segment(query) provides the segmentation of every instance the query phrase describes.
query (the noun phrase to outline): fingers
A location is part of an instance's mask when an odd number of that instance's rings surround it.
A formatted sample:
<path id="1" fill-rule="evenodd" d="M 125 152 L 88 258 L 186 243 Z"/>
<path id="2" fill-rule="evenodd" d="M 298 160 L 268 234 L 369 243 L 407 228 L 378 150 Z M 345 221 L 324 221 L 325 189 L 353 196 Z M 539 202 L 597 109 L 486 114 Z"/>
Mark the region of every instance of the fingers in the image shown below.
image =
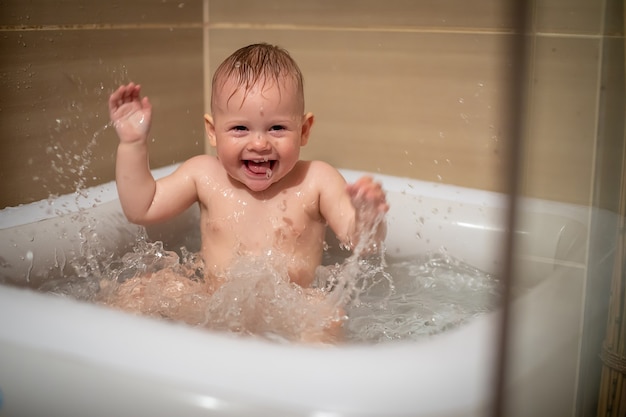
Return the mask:
<path id="1" fill-rule="evenodd" d="M 123 86 L 121 86 L 115 91 L 110 95 L 108 103 L 110 113 L 114 112 L 118 107 L 118 101 L 120 96 L 123 95 Z"/>
<path id="2" fill-rule="evenodd" d="M 380 183 L 375 182 L 373 178 L 369 176 L 366 176 L 361 178 L 354 183 L 347 186 L 346 189 L 354 203 L 365 204 L 375 207 L 380 212 L 386 212 L 389 210 L 389 206 L 386 201 L 386 195 Z"/>
<path id="3" fill-rule="evenodd" d="M 142 101 L 141 99 L 142 106 L 144 109 L 150 111 L 152 107 L 150 102 L 148 98 L 149 97 L 143 97 Z"/>
<path id="4" fill-rule="evenodd" d="M 110 112 L 113 112 L 123 105 L 123 104 L 135 101 L 140 101 L 140 92 L 141 86 L 132 82 L 128 84 L 120 86 L 117 90 L 112 93 L 109 98 L 109 108 Z M 141 100 L 142 104 L 145 100 L 145 99 Z"/>

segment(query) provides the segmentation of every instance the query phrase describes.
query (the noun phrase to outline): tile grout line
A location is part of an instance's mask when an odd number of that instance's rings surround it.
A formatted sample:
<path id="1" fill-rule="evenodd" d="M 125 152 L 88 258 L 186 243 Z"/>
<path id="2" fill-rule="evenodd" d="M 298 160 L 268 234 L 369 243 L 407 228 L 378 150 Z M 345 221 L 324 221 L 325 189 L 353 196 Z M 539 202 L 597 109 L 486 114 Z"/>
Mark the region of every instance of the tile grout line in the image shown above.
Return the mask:
<path id="1" fill-rule="evenodd" d="M 321 31 L 354 32 L 381 32 L 404 33 L 450 33 L 473 34 L 510 34 L 514 32 L 509 29 L 468 28 L 458 27 L 450 27 L 450 28 L 430 26 L 417 27 L 405 26 L 336 26 L 314 25 L 278 24 L 263 24 L 223 22 L 211 24 L 209 28 L 219 30 L 233 29 L 248 30 L 257 30 L 261 29 L 268 30 L 298 30 Z"/>
<path id="2" fill-rule="evenodd" d="M 199 22 L 172 24 L 160 23 L 114 24 L 83 24 L 51 25 L 0 25 L 0 31 L 10 32 L 27 31 L 82 30 L 130 30 L 153 29 L 197 29 L 206 28 L 214 30 L 261 30 L 312 31 L 359 32 L 415 33 L 430 34 L 463 34 L 486 35 L 510 35 L 514 33 L 512 29 L 449 27 L 451 28 L 429 26 L 421 27 L 366 26 L 362 27 L 354 26 L 334 26 L 312 25 L 282 24 L 239 23 L 225 22 L 219 23 Z M 534 36 L 545 37 L 576 38 L 581 39 L 599 39 L 604 37 L 617 38 L 624 38 L 624 35 L 583 34 L 550 32 L 536 32 Z"/>
<path id="3" fill-rule="evenodd" d="M 0 25 L 0 31 L 11 31 L 15 32 L 22 31 L 44 31 L 67 30 L 73 31 L 88 30 L 112 30 L 135 29 L 195 29 L 204 27 L 204 23 L 185 23 L 175 24 L 153 23 L 144 24 L 138 23 L 140 24 L 90 24 L 46 25 Z"/>
<path id="4" fill-rule="evenodd" d="M 449 33 L 472 34 L 511 34 L 512 30 L 457 28 L 423 27 L 388 27 L 384 26 L 370 27 L 344 26 L 298 25 L 276 24 L 221 23 L 185 23 L 179 24 L 149 23 L 145 24 L 139 23 L 137 24 L 90 24 L 46 25 L 0 25 L 0 31 L 42 31 L 65 30 L 106 30 L 151 29 L 176 29 L 199 28 L 207 27 L 216 30 L 285 30 L 296 31 L 300 30 L 317 31 L 358 32 L 386 32 L 409 33 Z"/>

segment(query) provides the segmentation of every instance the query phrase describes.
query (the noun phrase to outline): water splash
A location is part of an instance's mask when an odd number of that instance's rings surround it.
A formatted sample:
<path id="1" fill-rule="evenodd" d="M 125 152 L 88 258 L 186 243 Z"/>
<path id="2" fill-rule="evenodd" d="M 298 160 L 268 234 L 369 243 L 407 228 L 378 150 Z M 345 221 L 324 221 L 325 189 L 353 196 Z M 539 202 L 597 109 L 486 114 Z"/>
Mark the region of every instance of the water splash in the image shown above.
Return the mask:
<path id="1" fill-rule="evenodd" d="M 344 252 L 332 251 L 325 253 L 324 264 L 316 270 L 316 285 L 312 288 L 303 288 L 289 281 L 287 272 L 280 267 L 288 262 L 268 262 L 267 257 L 239 257 L 219 283 L 205 278 L 203 262 L 198 254 L 182 249 L 179 253 L 165 250 L 162 242 L 149 242 L 145 236 L 140 236 L 131 251 L 118 258 L 106 257 L 97 261 L 84 261 L 79 268 L 74 265 L 75 276 L 43 284 L 40 290 L 98 303 L 137 314 L 184 323 L 192 326 L 260 337 L 279 342 L 334 341 L 333 325 L 343 324 L 343 341 L 355 343 L 378 343 L 393 340 L 415 340 L 445 331 L 494 308 L 499 296 L 498 282 L 495 278 L 452 257 L 445 250 L 409 258 L 381 258 L 381 252 L 359 257 L 353 254 L 346 259 Z M 268 256 L 281 256 L 273 253 Z"/>

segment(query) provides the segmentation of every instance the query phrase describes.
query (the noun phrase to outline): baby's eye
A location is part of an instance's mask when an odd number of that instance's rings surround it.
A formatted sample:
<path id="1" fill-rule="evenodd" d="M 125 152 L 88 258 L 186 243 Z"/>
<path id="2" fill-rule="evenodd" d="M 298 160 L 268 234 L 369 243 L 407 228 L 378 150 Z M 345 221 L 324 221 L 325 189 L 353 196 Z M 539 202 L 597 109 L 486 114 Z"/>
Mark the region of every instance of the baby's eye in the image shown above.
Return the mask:
<path id="1" fill-rule="evenodd" d="M 233 127 L 232 126 L 231 130 L 238 131 L 247 131 L 247 127 L 242 125 L 238 125 Z"/>
<path id="2" fill-rule="evenodd" d="M 275 131 L 285 130 L 285 127 L 282 125 L 275 125 L 271 127 L 270 130 Z"/>

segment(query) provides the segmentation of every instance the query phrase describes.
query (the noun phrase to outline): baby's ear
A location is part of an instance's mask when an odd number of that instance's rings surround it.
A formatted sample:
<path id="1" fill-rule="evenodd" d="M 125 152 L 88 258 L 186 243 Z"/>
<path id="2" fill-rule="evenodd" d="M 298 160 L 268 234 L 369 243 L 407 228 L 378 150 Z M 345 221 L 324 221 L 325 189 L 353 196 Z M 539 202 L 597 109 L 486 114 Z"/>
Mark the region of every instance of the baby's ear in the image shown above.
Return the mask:
<path id="1" fill-rule="evenodd" d="M 302 129 L 301 132 L 301 141 L 300 145 L 303 146 L 307 145 L 308 140 L 314 120 L 314 115 L 310 112 L 303 115 Z"/>
<path id="2" fill-rule="evenodd" d="M 215 147 L 216 145 L 215 127 L 213 119 L 211 115 L 209 114 L 205 114 L 204 116 L 205 124 L 205 128 L 209 143 L 212 147 Z"/>

